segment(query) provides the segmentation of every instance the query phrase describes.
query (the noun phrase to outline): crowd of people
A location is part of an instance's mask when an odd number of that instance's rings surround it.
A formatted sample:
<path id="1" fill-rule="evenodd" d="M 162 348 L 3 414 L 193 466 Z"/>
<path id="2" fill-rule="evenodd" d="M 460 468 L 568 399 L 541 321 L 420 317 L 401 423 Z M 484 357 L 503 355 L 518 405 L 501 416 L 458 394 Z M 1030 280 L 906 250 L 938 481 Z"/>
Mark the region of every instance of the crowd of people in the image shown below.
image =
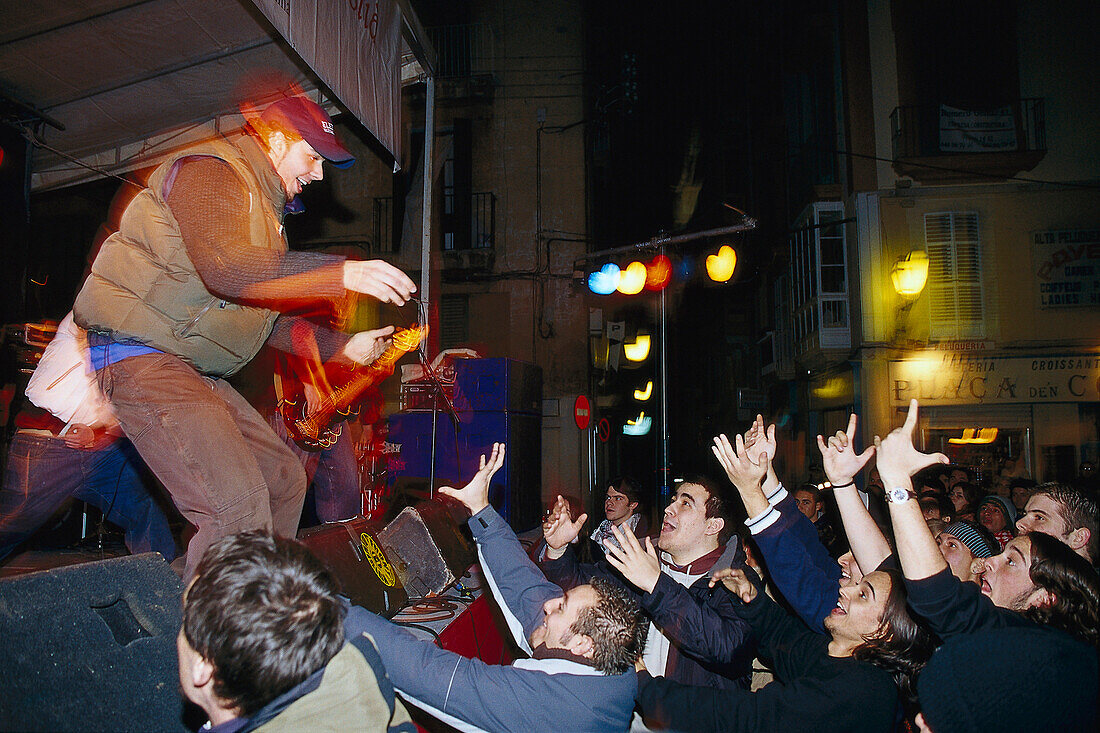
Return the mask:
<path id="1" fill-rule="evenodd" d="M 293 97 L 272 104 L 239 135 L 181 150 L 154 170 L 98 253 L 64 330 L 83 343 L 62 373 L 81 381 L 60 400 L 43 399 L 16 439 L 0 491 L 0 557 L 21 541 L 68 495 L 88 498 L 125 529 L 131 550 L 176 555 L 172 538 L 140 475 L 146 465 L 196 531 L 177 563 L 186 585 L 178 650 L 181 690 L 206 713 L 212 733 L 311 728 L 412 731 L 408 704 L 462 731 L 836 731 L 1095 730 L 1097 726 L 1097 647 L 1100 640 L 1097 503 L 1095 495 L 1075 485 L 1010 482 L 985 496 L 943 455 L 921 453 L 912 442 L 919 408 L 914 400 L 903 425 L 859 451 L 856 414 L 836 435 L 817 437 L 827 484 L 786 489 L 775 471 L 776 430 L 759 416 L 744 434 L 715 436 L 712 450 L 725 480 L 685 475 L 651 534 L 638 482 L 624 476 L 607 485 L 603 519 L 586 528 L 587 516 L 559 495 L 544 519 L 541 542 L 527 550 L 489 502 L 489 481 L 504 463 L 505 447 L 496 443 L 468 485 L 441 491 L 464 506 L 488 587 L 523 658 L 497 666 L 444 650 L 342 597 L 334 575 L 295 540 L 310 464 L 226 381 L 267 346 L 319 361 L 368 366 L 390 345 L 391 327 L 344 335 L 311 316 L 356 292 L 399 306 L 413 297 L 413 281 L 391 265 L 289 251 L 281 223 L 306 185 L 323 177 L 323 160 L 342 167 L 352 162 L 323 109 Z M 332 519 L 355 510 L 332 503 Z M 42 378 L 47 394 L 65 380 Z"/>
<path id="2" fill-rule="evenodd" d="M 302 686 L 344 654 L 370 669 L 373 730 L 400 729 L 408 721 L 403 701 L 463 731 L 579 730 L 588 731 L 860 730 L 875 731 L 1096 730 L 1100 584 L 1091 554 L 1097 535 L 1096 499 L 1085 489 L 1061 484 L 1039 484 L 1028 493 L 1017 534 L 1000 550 L 993 535 L 963 520 L 926 519 L 913 478 L 947 457 L 919 452 L 912 443 L 918 408 L 914 401 L 903 425 L 861 452 L 855 446 L 857 419 L 853 414 L 847 430 L 817 441 L 849 550 L 833 559 L 807 511 L 774 472 L 775 428 L 758 419 L 744 435 L 715 437 L 713 451 L 731 487 L 697 474 L 680 481 L 655 536 L 635 535 L 620 479 L 608 485 L 601 555 L 584 563 L 579 557 L 587 518 L 559 496 L 544 521 L 540 544 L 528 551 L 489 503 L 488 482 L 503 463 L 505 446 L 496 445 L 468 486 L 441 491 L 466 507 L 484 574 L 516 643 L 527 656 L 508 666 L 492 665 L 440 649 L 379 616 L 341 600 L 328 578 L 324 587 L 334 626 L 347 642 L 329 645 L 295 676 L 245 707 L 221 696 L 222 707 L 238 713 L 221 732 L 250 729 L 259 709 L 262 721 L 292 714 L 288 699 L 315 711 L 324 705 L 325 686 Z M 217 653 L 195 645 L 185 621 L 179 653 L 199 667 L 198 681 L 218 679 Z M 856 483 L 873 466 L 881 477 L 887 522 L 880 527 Z M 218 559 L 207 559 L 185 599 L 185 619 L 214 585 L 199 582 Z M 293 544 L 261 533 L 224 541 L 207 552 L 214 558 L 239 541 L 286 548 Z M 221 591 L 220 602 L 204 604 L 207 614 L 274 594 L 256 594 L 248 601 Z M 765 664 L 775 679 L 750 686 L 753 664 Z M 311 568 L 316 561 L 298 548 L 280 550 Z M 210 697 L 183 687 L 216 720 Z M 734 520 L 739 503 L 748 520 Z M 312 640 L 299 656 L 316 650 Z"/>

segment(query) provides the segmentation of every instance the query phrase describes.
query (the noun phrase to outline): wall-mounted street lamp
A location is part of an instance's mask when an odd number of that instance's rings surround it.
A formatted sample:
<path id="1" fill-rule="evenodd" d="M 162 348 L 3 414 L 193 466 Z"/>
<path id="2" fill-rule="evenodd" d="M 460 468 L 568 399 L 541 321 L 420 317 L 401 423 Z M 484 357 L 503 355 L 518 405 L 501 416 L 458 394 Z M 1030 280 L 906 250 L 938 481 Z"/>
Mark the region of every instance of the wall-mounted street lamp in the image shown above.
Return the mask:
<path id="1" fill-rule="evenodd" d="M 929 259 L 927 253 L 922 250 L 913 250 L 900 259 L 894 264 L 891 274 L 893 286 L 898 295 L 909 300 L 916 299 L 922 291 L 927 281 L 929 265 Z"/>

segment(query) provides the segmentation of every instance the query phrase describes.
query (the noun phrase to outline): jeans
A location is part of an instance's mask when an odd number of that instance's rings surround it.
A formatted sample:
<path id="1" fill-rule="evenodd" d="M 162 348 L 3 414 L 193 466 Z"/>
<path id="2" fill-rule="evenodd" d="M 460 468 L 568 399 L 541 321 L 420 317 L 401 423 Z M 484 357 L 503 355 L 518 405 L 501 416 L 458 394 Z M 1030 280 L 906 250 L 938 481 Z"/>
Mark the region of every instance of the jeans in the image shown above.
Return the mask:
<path id="1" fill-rule="evenodd" d="M 299 447 L 288 434 L 281 415 L 277 411 L 269 416 L 269 424 L 302 463 L 307 475 L 307 484 L 313 483 L 317 517 L 324 522 L 334 522 L 350 518 L 360 514 L 362 509 L 362 498 L 359 485 L 358 466 L 348 428 L 344 426 L 336 442 L 329 448 L 315 452 L 306 451 Z"/>
<path id="2" fill-rule="evenodd" d="M 129 441 L 106 436 L 89 450 L 69 447 L 62 438 L 17 432 L 12 442 L 0 492 L 0 558 L 4 557 L 42 525 L 65 500 L 72 497 L 88 502 L 102 511 L 106 519 L 123 529 L 126 545 L 132 553 L 159 552 L 168 562 L 176 557 L 175 545 L 166 518 L 142 482 L 140 457 Z"/>
<path id="3" fill-rule="evenodd" d="M 168 491 L 180 512 L 197 530 L 187 547 L 184 580 L 190 579 L 205 549 L 219 538 L 250 529 L 268 529 L 281 536 L 295 537 L 306 490 L 305 472 L 299 462 L 253 407 L 224 380 L 203 376 L 173 354 L 159 353 L 130 356 L 99 370 L 100 386 L 115 410 L 121 426 L 147 464 Z"/>

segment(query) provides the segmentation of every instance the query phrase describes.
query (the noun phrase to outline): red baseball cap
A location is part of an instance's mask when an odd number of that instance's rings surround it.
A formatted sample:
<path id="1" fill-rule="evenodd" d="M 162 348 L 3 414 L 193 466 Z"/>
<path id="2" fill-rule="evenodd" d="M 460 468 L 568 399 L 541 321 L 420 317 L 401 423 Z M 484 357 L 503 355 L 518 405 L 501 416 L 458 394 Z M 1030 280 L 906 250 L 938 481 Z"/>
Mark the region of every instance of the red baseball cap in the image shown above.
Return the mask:
<path id="1" fill-rule="evenodd" d="M 293 129 L 323 157 L 338 168 L 346 168 L 354 164 L 354 157 L 337 139 L 330 116 L 318 105 L 305 97 L 295 96 L 276 101 L 264 110 L 261 119 L 268 122 L 275 121 L 283 123 Z"/>

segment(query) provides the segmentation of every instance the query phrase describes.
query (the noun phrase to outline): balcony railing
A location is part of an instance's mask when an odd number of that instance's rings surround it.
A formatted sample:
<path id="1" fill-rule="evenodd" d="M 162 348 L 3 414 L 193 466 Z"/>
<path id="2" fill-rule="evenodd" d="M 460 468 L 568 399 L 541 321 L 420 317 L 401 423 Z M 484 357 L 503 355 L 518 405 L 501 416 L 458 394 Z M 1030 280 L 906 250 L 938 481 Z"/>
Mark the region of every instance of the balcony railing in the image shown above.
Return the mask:
<path id="1" fill-rule="evenodd" d="M 1005 177 L 1035 167 L 1046 151 L 1044 99 L 1040 98 L 1024 98 L 991 108 L 958 108 L 944 104 L 898 107 L 891 114 L 894 168 L 904 175 L 911 175 L 919 180 L 966 178 L 969 173 L 984 177 Z"/>
<path id="2" fill-rule="evenodd" d="M 452 251 L 466 249 L 492 249 L 495 242 L 495 195 L 491 192 L 473 193 L 470 198 L 470 230 L 468 243 L 454 231 L 448 231 L 444 227 L 444 251 Z"/>

